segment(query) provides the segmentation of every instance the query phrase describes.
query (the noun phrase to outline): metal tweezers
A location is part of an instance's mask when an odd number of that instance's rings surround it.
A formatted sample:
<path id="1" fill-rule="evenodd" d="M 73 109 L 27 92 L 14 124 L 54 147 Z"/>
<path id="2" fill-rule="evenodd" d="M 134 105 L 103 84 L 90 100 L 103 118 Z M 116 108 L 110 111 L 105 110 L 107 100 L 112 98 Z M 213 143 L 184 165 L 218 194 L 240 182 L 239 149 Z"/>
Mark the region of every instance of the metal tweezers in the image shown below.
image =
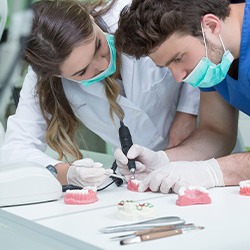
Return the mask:
<path id="1" fill-rule="evenodd" d="M 166 216 L 164 217 L 160 217 L 153 219 L 144 220 L 136 223 L 126 224 L 115 226 L 106 227 L 99 230 L 100 231 L 103 233 L 114 233 L 119 232 L 134 231 L 146 229 L 150 229 L 155 227 L 171 225 L 181 225 L 185 224 L 185 221 L 179 217 L 175 216 Z"/>

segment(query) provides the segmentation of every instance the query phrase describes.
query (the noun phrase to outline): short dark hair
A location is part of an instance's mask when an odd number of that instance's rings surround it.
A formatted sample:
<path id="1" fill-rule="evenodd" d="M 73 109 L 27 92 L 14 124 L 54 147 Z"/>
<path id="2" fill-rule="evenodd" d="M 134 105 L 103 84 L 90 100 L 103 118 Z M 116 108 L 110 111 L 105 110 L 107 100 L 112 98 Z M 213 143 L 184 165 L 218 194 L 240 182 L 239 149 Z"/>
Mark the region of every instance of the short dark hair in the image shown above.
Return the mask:
<path id="1" fill-rule="evenodd" d="M 229 1 L 227 0 L 148 0 L 133 0 L 131 6 L 126 6 L 120 14 L 119 27 L 115 34 L 116 36 L 116 46 L 117 50 L 122 51 L 127 54 L 138 58 L 142 56 L 146 56 L 153 52 L 155 48 L 159 46 L 169 37 L 176 32 L 187 34 L 198 37 L 201 36 L 201 20 L 203 16 L 209 13 L 215 15 L 222 20 L 226 19 L 230 12 Z"/>

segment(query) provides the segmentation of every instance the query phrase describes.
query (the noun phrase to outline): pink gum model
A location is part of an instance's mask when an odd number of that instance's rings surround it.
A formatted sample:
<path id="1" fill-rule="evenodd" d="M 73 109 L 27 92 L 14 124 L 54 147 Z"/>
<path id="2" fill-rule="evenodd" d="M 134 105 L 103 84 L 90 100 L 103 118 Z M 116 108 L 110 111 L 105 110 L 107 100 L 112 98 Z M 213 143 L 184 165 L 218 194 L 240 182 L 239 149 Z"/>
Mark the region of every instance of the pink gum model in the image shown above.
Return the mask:
<path id="1" fill-rule="evenodd" d="M 79 190 L 67 190 L 64 196 L 64 200 L 65 204 L 77 205 L 88 204 L 96 202 L 98 200 L 97 196 L 97 192 L 95 187 L 84 187 L 83 189 Z"/>
<path id="2" fill-rule="evenodd" d="M 181 206 L 185 206 L 199 204 L 209 204 L 211 203 L 211 199 L 208 194 L 207 190 L 203 187 L 196 187 L 190 186 L 189 188 L 181 187 L 179 191 L 178 200 L 176 201 L 176 205 Z"/>
<path id="3" fill-rule="evenodd" d="M 138 192 L 138 188 L 141 182 L 140 180 L 132 179 L 131 178 L 128 182 L 127 187 L 127 189 L 131 191 Z"/>
<path id="4" fill-rule="evenodd" d="M 250 196 L 250 180 L 245 180 L 247 181 L 242 181 L 239 183 L 240 189 L 240 194 L 246 196 Z"/>

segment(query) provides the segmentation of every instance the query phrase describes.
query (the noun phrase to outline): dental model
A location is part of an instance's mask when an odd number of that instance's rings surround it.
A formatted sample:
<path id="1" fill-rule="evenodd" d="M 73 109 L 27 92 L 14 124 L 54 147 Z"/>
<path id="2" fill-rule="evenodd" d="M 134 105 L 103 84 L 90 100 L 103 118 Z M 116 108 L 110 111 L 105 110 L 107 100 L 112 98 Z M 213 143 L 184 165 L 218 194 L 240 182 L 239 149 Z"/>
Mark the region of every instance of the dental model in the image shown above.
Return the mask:
<path id="1" fill-rule="evenodd" d="M 179 191 L 178 200 L 176 201 L 176 205 L 181 206 L 185 206 L 199 204 L 209 204 L 211 203 L 211 199 L 209 196 L 208 191 L 203 187 L 191 186 L 187 188 L 183 187 L 181 187 Z"/>
<path id="2" fill-rule="evenodd" d="M 239 183 L 240 189 L 240 194 L 246 196 L 250 196 L 250 180 L 245 180 L 247 181 L 242 181 Z"/>
<path id="3" fill-rule="evenodd" d="M 151 203 L 138 203 L 132 200 L 122 200 L 117 204 L 118 210 L 115 215 L 117 219 L 124 221 L 130 221 L 141 220 L 149 218 L 155 217 L 156 213 L 156 211 L 154 207 Z"/>
<path id="4" fill-rule="evenodd" d="M 138 188 L 140 184 L 142 181 L 140 180 L 135 179 L 131 179 L 128 181 L 127 188 L 127 189 L 131 191 L 138 192 Z"/>
<path id="5" fill-rule="evenodd" d="M 84 188 L 80 190 L 67 190 L 64 196 L 64 200 L 65 204 L 69 204 L 73 205 L 73 204 L 77 205 L 88 204 L 96 202 L 98 200 L 97 195 L 97 191 L 96 187 L 91 187 L 89 186 Z"/>

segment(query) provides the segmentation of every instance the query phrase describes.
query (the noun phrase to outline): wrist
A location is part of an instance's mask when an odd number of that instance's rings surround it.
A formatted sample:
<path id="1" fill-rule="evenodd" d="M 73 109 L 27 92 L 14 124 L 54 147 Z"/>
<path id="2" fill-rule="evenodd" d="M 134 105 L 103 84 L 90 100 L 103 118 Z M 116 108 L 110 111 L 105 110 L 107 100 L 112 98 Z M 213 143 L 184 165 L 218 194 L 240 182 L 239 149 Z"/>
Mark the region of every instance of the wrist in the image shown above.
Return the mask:
<path id="1" fill-rule="evenodd" d="M 57 177 L 58 181 L 62 184 L 60 185 L 67 185 L 68 183 L 67 179 L 67 175 L 70 165 L 71 164 L 65 163 L 59 163 L 55 165 L 55 168 L 57 172 Z"/>
<path id="2" fill-rule="evenodd" d="M 210 171 L 214 179 L 215 185 L 215 186 L 219 187 L 220 186 L 225 186 L 223 175 L 222 171 L 221 170 L 220 166 L 217 160 L 213 158 L 211 159 L 206 161 L 209 167 L 210 167 Z"/>

